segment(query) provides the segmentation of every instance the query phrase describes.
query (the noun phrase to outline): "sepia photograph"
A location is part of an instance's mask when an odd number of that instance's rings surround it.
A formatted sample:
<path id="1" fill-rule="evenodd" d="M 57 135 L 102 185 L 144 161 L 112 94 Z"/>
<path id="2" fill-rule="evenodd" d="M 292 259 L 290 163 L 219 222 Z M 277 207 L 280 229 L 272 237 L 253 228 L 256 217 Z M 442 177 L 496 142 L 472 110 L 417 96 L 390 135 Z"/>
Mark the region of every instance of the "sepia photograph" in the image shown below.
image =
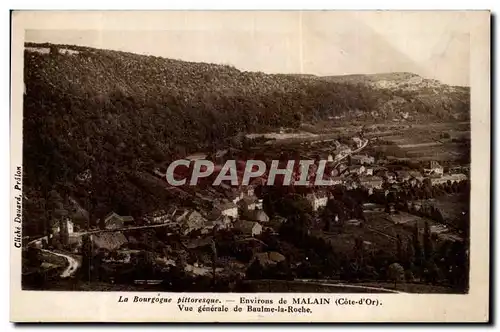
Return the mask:
<path id="1" fill-rule="evenodd" d="M 478 206 L 482 217 L 471 220 L 472 196 L 490 202 L 479 178 L 472 176 L 472 143 L 489 146 L 489 136 L 474 141 L 474 131 L 489 131 L 489 107 L 479 126 L 472 125 L 473 47 L 469 11 L 443 12 L 228 11 L 196 12 L 142 12 L 140 18 L 154 23 L 141 29 L 122 24 L 132 13 L 111 12 L 107 20 L 90 13 L 59 13 L 70 22 L 80 14 L 80 22 L 95 22 L 87 28 L 51 23 L 51 13 L 28 12 L 26 17 L 48 23 L 21 29 L 15 61 L 22 63 L 16 77 L 19 82 L 20 164 L 12 165 L 16 231 L 14 242 L 20 253 L 19 283 L 23 292 L 119 292 L 118 302 L 126 302 L 128 292 L 137 294 L 135 302 L 155 302 L 145 294 L 180 293 L 176 303 L 193 303 L 190 293 L 246 293 L 235 300 L 251 313 L 273 312 L 257 296 L 275 293 L 291 293 L 295 305 L 329 305 L 336 293 L 467 295 L 471 289 L 471 262 L 472 222 L 482 226 L 482 238 L 488 239 L 489 225 L 488 206 Z M 487 164 L 474 167 L 489 182 Z M 489 12 L 479 12 L 481 20 L 489 28 Z M 154 26 L 161 16 L 168 22 L 166 29 Z M 482 192 L 473 194 L 474 180 Z"/>

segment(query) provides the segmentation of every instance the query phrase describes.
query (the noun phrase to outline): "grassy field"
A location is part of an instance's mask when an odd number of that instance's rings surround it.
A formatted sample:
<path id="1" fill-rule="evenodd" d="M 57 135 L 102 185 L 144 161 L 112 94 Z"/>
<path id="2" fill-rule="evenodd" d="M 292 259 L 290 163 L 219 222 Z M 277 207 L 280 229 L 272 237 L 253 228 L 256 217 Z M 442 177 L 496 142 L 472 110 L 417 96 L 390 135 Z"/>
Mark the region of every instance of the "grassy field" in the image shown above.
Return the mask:
<path id="1" fill-rule="evenodd" d="M 338 253 L 352 252 L 354 247 L 356 238 L 363 238 L 366 251 L 374 253 L 379 250 L 387 252 L 396 252 L 396 243 L 398 234 L 403 241 L 409 241 L 413 234 L 415 224 L 417 224 L 421 234 L 427 221 L 430 227 L 440 225 L 432 220 L 403 212 L 396 214 L 390 214 L 383 212 L 371 212 L 365 214 L 366 222 L 363 226 L 345 225 L 341 233 L 327 232 L 320 230 L 313 231 L 314 236 L 328 240 L 334 251 Z"/>
<path id="2" fill-rule="evenodd" d="M 342 286 L 337 285 L 341 281 L 329 281 L 307 282 L 276 280 L 251 280 L 245 281 L 245 285 L 253 292 L 257 292 L 272 293 L 281 292 L 285 293 L 289 292 L 316 293 L 387 293 L 382 290 L 379 291 L 371 289 L 364 289 L 356 287 Z M 348 283 L 353 286 L 363 286 L 412 293 L 427 293 L 444 294 L 457 293 L 451 288 L 440 286 L 415 283 L 398 283 L 395 288 L 393 282 L 370 282 L 368 283 Z"/>
<path id="3" fill-rule="evenodd" d="M 444 219 L 451 222 L 462 219 L 462 213 L 469 211 L 469 203 L 466 197 L 462 195 L 456 194 L 452 194 L 450 195 L 445 195 L 432 200 L 431 203 L 440 210 Z"/>
<path id="4" fill-rule="evenodd" d="M 384 128 L 379 128 L 364 135 L 380 141 L 375 141 L 370 145 L 377 151 L 381 151 L 388 157 L 400 159 L 408 158 L 421 161 L 430 160 L 458 162 L 467 162 L 470 158 L 470 150 L 469 146 L 470 138 L 470 125 L 463 123 L 444 123 L 440 124 L 430 124 L 426 126 L 403 126 L 388 130 Z"/>

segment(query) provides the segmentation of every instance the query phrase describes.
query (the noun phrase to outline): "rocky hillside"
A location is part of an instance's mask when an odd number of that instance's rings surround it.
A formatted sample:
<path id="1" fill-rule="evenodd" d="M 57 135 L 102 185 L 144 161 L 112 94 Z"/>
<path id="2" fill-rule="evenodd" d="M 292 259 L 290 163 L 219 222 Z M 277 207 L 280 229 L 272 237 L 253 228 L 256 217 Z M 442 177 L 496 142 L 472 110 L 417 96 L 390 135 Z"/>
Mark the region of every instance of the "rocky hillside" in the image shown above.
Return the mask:
<path id="1" fill-rule="evenodd" d="M 195 63 L 136 54 L 67 45 L 27 44 L 25 53 L 24 138 L 25 191 L 29 197 L 41 197 L 25 204 L 27 210 L 37 217 L 36 210 L 42 209 L 43 192 L 48 192 L 55 187 L 59 191 L 64 191 L 92 210 L 91 217 L 114 210 L 123 214 L 139 214 L 170 199 L 148 184 L 141 182 L 139 172 L 158 162 L 185 155 L 190 152 L 229 146 L 232 137 L 240 133 L 265 131 L 280 127 L 296 127 L 306 121 L 313 124 L 318 120 L 331 119 L 340 114 L 364 114 L 370 117 L 392 118 L 394 112 L 409 112 L 419 119 L 438 121 L 452 119 L 457 114 L 468 117 L 468 90 L 462 89 L 433 94 L 424 89 L 406 89 L 403 85 L 363 79 L 349 80 L 296 75 L 270 75 L 262 73 L 240 71 L 234 67 L 203 63 Z M 78 175 L 86 174 L 85 181 L 78 181 Z"/>
<path id="2" fill-rule="evenodd" d="M 385 89 L 397 92 L 398 91 L 416 92 L 422 94 L 427 94 L 460 93 L 467 93 L 469 89 L 467 87 L 453 86 L 443 84 L 436 80 L 424 78 L 412 73 L 402 72 L 396 73 L 385 73 L 379 74 L 357 75 L 334 76 L 324 77 L 320 77 L 323 79 L 335 82 L 339 82 L 355 84 L 363 84 L 370 87 L 378 89 Z"/>
<path id="3" fill-rule="evenodd" d="M 374 90 L 381 91 L 392 94 L 393 98 L 379 103 L 378 108 L 373 110 L 373 113 L 385 118 L 389 118 L 393 116 L 400 117 L 392 111 L 400 111 L 399 115 L 407 112 L 414 119 L 423 119 L 423 121 L 439 121 L 458 120 L 465 121 L 469 119 L 470 113 L 469 107 L 470 103 L 470 89 L 467 87 L 446 85 L 436 80 L 424 78 L 413 73 L 401 72 L 396 73 L 388 73 L 376 74 L 317 77 L 317 79 L 331 82 L 361 85 Z"/>

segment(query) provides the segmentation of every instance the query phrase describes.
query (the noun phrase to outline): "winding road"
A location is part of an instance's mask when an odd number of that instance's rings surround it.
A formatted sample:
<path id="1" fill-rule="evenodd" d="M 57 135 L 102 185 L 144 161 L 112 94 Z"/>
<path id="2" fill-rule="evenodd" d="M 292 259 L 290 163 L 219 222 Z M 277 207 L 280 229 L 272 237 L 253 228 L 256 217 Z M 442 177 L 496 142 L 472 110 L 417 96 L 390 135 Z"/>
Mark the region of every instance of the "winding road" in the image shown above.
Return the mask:
<path id="1" fill-rule="evenodd" d="M 64 258 L 68 261 L 68 265 L 65 270 L 61 273 L 60 277 L 63 278 L 67 278 L 72 276 L 76 272 L 80 265 L 80 264 L 77 260 L 72 257 L 68 255 L 56 252 L 51 251 L 44 249 L 40 250 L 60 257 Z"/>
<path id="2" fill-rule="evenodd" d="M 65 270 L 61 273 L 60 277 L 63 278 L 67 278 L 73 276 L 76 272 L 80 266 L 80 264 L 77 260 L 70 256 L 69 255 L 45 249 L 39 249 L 42 251 L 56 256 L 63 257 L 68 263 L 68 265 Z M 40 245 L 42 240 L 47 238 L 47 236 L 43 236 L 45 237 L 38 238 L 29 242 L 26 246 L 26 247 L 35 246 L 39 243 Z"/>
<path id="3" fill-rule="evenodd" d="M 348 156 L 359 152 L 367 146 L 369 142 L 369 139 L 365 139 L 365 140 L 361 146 L 359 148 L 348 153 L 344 156 L 337 160 L 335 165 L 334 168 L 338 167 L 340 165 L 341 161 L 348 157 Z"/>

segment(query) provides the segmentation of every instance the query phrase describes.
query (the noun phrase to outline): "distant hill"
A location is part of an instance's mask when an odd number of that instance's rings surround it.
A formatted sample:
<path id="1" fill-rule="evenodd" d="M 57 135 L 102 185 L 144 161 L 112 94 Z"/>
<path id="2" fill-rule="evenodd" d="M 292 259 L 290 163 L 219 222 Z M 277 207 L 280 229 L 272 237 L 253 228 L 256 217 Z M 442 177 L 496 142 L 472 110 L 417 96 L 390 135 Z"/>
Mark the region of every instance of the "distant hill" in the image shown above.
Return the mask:
<path id="1" fill-rule="evenodd" d="M 228 146 L 235 134 L 270 130 L 280 127 L 297 127 L 303 122 L 312 123 L 343 114 L 374 121 L 393 118 L 402 112 L 412 115 L 415 121 L 440 121 L 469 117 L 469 89 L 454 89 L 437 83 L 428 86 L 418 83 L 415 89 L 408 89 L 403 81 L 421 80 L 418 76 L 411 74 L 388 74 L 384 81 L 365 75 L 338 78 L 330 77 L 324 78 L 306 75 L 271 75 L 258 72 L 244 72 L 230 66 L 205 63 L 195 63 L 136 54 L 68 45 L 39 44 L 27 43 L 24 58 L 24 78 L 26 89 L 24 99 L 24 144 L 25 192 L 34 198 L 53 187 L 65 191 L 91 210 L 90 219 L 114 209 L 116 213 L 138 215 L 171 199 L 163 190 L 144 183 L 138 173 L 152 167 L 156 163 L 203 149 L 213 149 Z M 42 204 L 37 199 L 27 203 L 26 208 L 35 218 Z M 84 172 L 90 174 L 84 182 L 75 180 Z"/>

